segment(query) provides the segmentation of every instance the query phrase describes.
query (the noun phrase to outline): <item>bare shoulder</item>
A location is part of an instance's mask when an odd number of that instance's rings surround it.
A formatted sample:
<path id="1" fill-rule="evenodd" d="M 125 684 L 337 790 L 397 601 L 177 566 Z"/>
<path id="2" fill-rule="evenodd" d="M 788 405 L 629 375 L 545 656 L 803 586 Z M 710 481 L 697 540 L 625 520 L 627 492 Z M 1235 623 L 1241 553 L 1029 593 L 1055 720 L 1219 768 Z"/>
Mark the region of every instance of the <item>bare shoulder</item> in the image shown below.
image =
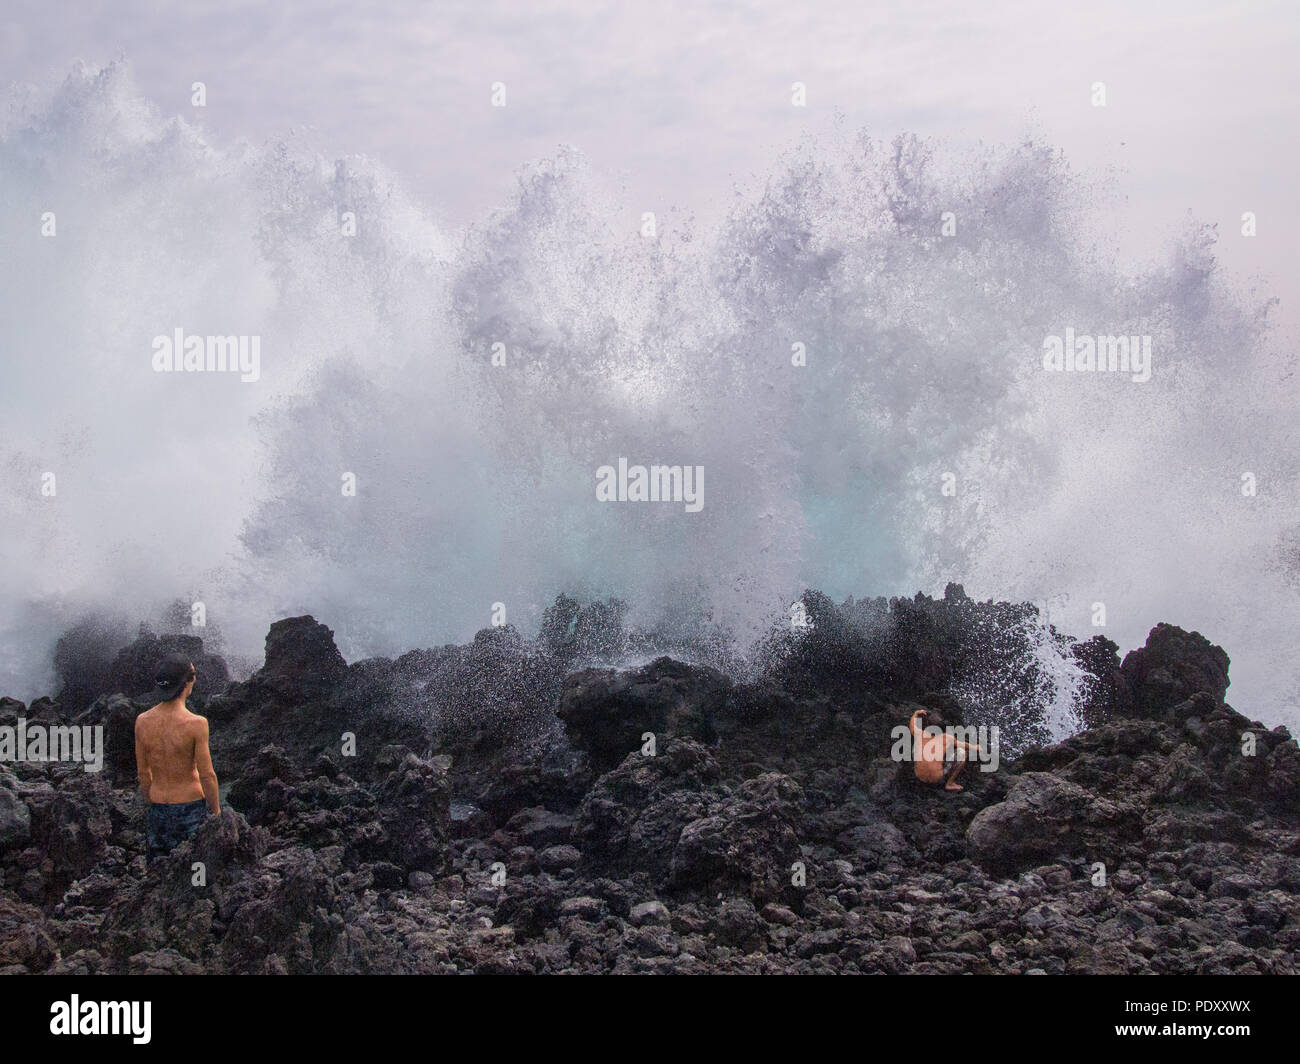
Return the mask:
<path id="1" fill-rule="evenodd" d="M 196 736 L 203 737 L 208 734 L 208 722 L 206 717 L 198 714 L 190 713 L 189 718 L 186 722 L 187 726 Z"/>
<path id="2" fill-rule="evenodd" d="M 138 732 L 142 728 L 146 729 L 151 725 L 156 716 L 155 712 L 156 706 L 137 715 L 135 722 L 135 728 Z"/>

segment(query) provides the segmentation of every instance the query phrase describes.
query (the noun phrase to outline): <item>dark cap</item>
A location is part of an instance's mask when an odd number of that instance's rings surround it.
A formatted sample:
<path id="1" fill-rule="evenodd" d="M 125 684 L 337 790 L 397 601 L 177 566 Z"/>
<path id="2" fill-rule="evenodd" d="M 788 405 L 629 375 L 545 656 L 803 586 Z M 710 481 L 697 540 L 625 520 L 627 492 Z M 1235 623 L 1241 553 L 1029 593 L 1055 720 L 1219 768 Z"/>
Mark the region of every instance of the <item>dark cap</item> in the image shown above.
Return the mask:
<path id="1" fill-rule="evenodd" d="M 164 701 L 173 700 L 182 694 L 192 673 L 196 671 L 189 658 L 182 655 L 173 655 L 162 660 L 156 668 L 152 694 Z"/>

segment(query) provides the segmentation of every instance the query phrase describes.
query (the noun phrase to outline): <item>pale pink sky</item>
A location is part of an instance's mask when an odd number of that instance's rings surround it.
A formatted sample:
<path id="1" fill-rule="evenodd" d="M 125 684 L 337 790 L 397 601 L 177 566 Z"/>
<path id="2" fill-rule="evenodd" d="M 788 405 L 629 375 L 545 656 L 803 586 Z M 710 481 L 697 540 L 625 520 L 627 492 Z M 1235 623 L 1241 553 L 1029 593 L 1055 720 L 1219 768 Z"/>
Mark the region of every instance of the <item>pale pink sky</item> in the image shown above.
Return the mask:
<path id="1" fill-rule="evenodd" d="M 572 143 L 626 194 L 629 212 L 678 206 L 706 217 L 729 199 L 733 184 L 761 177 L 803 130 L 824 130 L 835 115 L 882 138 L 904 129 L 961 143 L 1013 141 L 1031 131 L 1061 148 L 1080 173 L 1114 176 L 1120 209 L 1111 212 L 1126 251 L 1154 256 L 1188 215 L 1221 225 L 1220 257 L 1235 274 L 1259 276 L 1283 301 L 1278 320 L 1295 325 L 1300 287 L 1293 264 L 1300 237 L 1300 209 L 1294 196 L 1300 9 L 1287 2 L 1105 0 L 1075 5 L 1009 0 L 973 5 L 965 0 L 812 3 L 667 1 L 633 4 L 479 0 L 432 5 L 403 0 L 262 3 L 194 0 L 175 10 L 148 0 L 80 3 L 63 0 L 7 0 L 0 29 L 0 67 L 10 81 L 43 84 L 62 78 L 77 58 L 99 65 L 121 55 L 131 62 L 140 88 L 164 113 L 182 114 L 224 140 L 243 136 L 259 143 L 297 129 L 328 155 L 367 154 L 384 161 L 447 226 L 467 223 L 506 199 L 517 167 Z M 199 79 L 209 87 L 206 110 L 190 108 L 190 84 Z M 798 79 L 808 85 L 808 108 L 790 107 L 789 85 Z M 507 109 L 487 106 L 493 81 L 508 85 Z M 1258 213 L 1259 236 L 1238 235 L 1243 210 Z M 1090 106 L 1090 85 L 1100 79 L 1108 88 L 1108 107 Z"/>

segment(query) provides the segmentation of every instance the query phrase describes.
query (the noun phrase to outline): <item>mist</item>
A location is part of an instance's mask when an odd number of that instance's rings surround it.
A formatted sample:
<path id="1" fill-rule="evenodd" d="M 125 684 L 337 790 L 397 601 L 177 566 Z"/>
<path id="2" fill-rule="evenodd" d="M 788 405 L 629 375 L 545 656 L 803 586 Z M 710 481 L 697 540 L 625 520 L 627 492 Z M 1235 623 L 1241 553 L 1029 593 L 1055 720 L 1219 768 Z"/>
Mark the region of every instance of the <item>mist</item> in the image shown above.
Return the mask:
<path id="1" fill-rule="evenodd" d="M 153 620 L 177 599 L 202 603 L 232 654 L 256 659 L 271 620 L 308 612 L 331 626 L 348 660 L 466 639 L 499 613 L 529 632 L 558 593 L 625 599 L 638 622 L 685 635 L 717 627 L 747 646 L 808 586 L 834 596 L 940 592 L 953 579 L 975 597 L 1038 601 L 1061 630 L 1138 646 L 1157 620 L 1200 631 L 1232 656 L 1231 703 L 1265 723 L 1300 723 L 1293 645 L 1300 617 L 1294 358 L 1269 330 L 1270 297 L 1224 274 L 1212 228 L 1196 224 L 1139 263 L 1124 259 L 1088 222 L 1106 189 L 1038 139 L 975 150 L 905 135 L 882 142 L 856 130 L 797 141 L 707 223 L 669 212 L 638 226 L 612 180 L 572 148 L 519 164 L 511 201 L 461 229 L 447 230 L 380 160 L 323 156 L 291 137 L 265 146 L 218 142 L 148 104 L 121 63 L 77 67 L 55 91 L 13 100 L 0 137 L 3 433 L 0 437 L 0 691 L 23 698 L 52 691 L 51 652 L 59 633 L 90 612 Z M 704 467 L 705 507 L 598 502 L 597 470 L 619 461 Z M 1044 372 L 1043 338 L 1065 331 L 1151 337 L 1151 375 Z M 154 340 L 180 329 L 192 336 L 259 337 L 261 374 L 154 371 Z"/>

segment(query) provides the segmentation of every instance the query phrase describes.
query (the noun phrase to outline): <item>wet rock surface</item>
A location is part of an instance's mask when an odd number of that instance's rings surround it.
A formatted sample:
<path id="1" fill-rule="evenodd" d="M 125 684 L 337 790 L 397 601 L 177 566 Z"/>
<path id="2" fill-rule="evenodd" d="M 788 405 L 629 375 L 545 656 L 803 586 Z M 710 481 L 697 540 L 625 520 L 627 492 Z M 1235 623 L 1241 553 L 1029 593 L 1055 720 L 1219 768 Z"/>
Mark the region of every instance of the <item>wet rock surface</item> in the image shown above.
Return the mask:
<path id="1" fill-rule="evenodd" d="M 1086 729 L 1059 743 L 1030 742 L 991 773 L 968 765 L 960 793 L 923 786 L 891 753 L 897 728 L 922 706 L 936 723 L 983 723 L 952 688 L 962 657 L 997 657 L 1011 646 L 964 630 L 982 620 L 1020 616 L 1006 604 L 977 604 L 952 588 L 944 599 L 839 607 L 810 596 L 808 613 L 820 626 L 747 683 L 668 656 L 628 669 L 584 667 L 578 645 L 627 645 L 600 627 L 614 611 L 583 617 L 568 599 L 535 644 L 508 632 L 486 632 L 474 644 L 346 665 L 325 626 L 301 617 L 273 625 L 263 669 L 206 697 L 225 809 L 165 859 L 148 865 L 129 737 L 139 692 L 80 688 L 71 704 L 0 701 L 0 726 L 19 718 L 104 724 L 108 733 L 105 772 L 21 760 L 0 767 L 0 973 L 449 973 L 696 972 L 985 973 L 1298 973 L 1300 959 L 1300 750 L 1283 728 L 1267 729 L 1227 706 L 1228 655 L 1198 635 L 1164 624 L 1120 665 L 1105 641 L 1074 645 L 1071 652 L 1098 665 Z M 155 648 L 139 644 L 116 656 L 138 664 Z"/>

